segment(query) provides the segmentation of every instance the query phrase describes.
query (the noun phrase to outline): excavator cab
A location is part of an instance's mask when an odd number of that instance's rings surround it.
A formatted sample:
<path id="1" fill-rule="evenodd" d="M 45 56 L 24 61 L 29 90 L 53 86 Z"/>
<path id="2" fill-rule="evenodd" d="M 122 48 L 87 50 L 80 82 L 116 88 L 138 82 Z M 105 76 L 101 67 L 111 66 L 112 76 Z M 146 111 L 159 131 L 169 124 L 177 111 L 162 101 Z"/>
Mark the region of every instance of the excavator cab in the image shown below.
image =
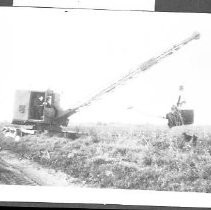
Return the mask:
<path id="1" fill-rule="evenodd" d="M 55 92 L 51 90 L 43 91 L 19 90 L 17 90 L 15 94 L 14 109 L 12 124 L 16 127 L 4 127 L 2 132 L 6 135 L 13 137 L 18 140 L 21 137 L 25 135 L 30 135 L 42 133 L 44 131 L 48 131 L 49 134 L 54 134 L 56 133 L 62 136 L 73 139 L 78 138 L 79 133 L 76 133 L 72 131 L 66 131 L 68 130 L 63 131 L 61 126 L 68 126 L 68 117 L 76 112 L 73 109 L 63 110 L 60 105 L 60 94 Z"/>
<path id="2" fill-rule="evenodd" d="M 58 106 L 59 106 L 57 102 L 57 96 L 54 92 L 49 90 L 45 91 L 39 91 L 21 90 L 17 90 L 15 94 L 15 98 L 14 109 L 13 119 L 12 123 L 15 124 L 27 125 L 32 124 L 30 125 L 37 124 L 51 124 L 57 113 L 56 111 Z"/>

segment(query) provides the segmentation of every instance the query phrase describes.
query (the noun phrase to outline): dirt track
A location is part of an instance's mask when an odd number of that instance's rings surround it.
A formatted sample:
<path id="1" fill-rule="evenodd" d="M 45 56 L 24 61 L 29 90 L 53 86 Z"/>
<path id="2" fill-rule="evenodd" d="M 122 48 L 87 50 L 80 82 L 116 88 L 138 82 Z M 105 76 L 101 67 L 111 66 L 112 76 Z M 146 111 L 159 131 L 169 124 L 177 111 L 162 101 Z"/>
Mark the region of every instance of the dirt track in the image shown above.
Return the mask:
<path id="1" fill-rule="evenodd" d="M 77 181 L 73 179 L 67 175 L 67 174 L 50 169 L 44 168 L 38 164 L 26 159 L 21 159 L 16 155 L 8 151 L 0 151 L 0 184 L 2 185 L 6 184 L 7 185 L 27 185 L 54 186 L 76 186 L 73 182 Z"/>
<path id="2" fill-rule="evenodd" d="M 38 183 L 33 180 L 29 177 L 27 176 L 21 171 L 17 169 L 16 169 L 4 161 L 5 160 L 0 159 L 0 184 L 15 185 L 38 185 Z"/>

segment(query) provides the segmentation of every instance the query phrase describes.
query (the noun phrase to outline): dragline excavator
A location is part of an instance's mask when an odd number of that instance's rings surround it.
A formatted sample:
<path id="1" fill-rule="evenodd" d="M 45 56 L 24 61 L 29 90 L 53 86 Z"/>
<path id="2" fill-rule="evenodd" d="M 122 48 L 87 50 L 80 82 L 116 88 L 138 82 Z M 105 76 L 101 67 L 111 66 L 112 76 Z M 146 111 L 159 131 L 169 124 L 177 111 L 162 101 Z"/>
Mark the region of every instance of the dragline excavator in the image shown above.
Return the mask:
<path id="1" fill-rule="evenodd" d="M 62 127 L 67 127 L 68 123 L 68 119 L 71 115 L 75 114 L 95 101 L 104 95 L 112 91 L 121 85 L 137 76 L 138 74 L 147 70 L 165 58 L 173 54 L 184 46 L 192 41 L 200 38 L 200 33 L 194 33 L 193 35 L 179 43 L 170 48 L 159 55 L 148 60 L 142 64 L 134 70 L 129 72 L 118 80 L 99 92 L 88 100 L 76 107 L 67 110 L 63 110 L 60 105 L 60 95 L 51 90 L 43 91 L 17 90 L 15 96 L 15 101 L 13 118 L 12 123 L 14 125 L 13 132 L 16 135 L 21 136 L 27 134 L 33 134 L 39 132 L 48 131 L 50 132 L 63 134 L 68 137 L 68 135 L 71 133 L 67 131 L 63 131 Z M 173 115 L 170 113 L 166 115 L 166 119 L 168 119 L 170 127 L 185 124 L 193 124 L 193 114 L 190 110 L 181 110 L 182 123 L 178 124 L 173 122 Z M 188 113 L 192 113 L 191 120 L 188 114 L 188 121 L 186 118 Z M 4 128 L 4 132 L 10 132 L 8 128 Z"/>

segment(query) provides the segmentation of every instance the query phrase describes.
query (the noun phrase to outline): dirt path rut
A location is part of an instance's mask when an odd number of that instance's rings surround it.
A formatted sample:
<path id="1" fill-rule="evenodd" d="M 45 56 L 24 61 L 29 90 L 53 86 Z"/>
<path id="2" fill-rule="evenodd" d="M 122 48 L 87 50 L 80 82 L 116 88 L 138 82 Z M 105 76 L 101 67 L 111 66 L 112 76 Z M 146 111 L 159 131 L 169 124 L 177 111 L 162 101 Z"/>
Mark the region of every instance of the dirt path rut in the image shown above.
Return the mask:
<path id="1" fill-rule="evenodd" d="M 25 159 L 20 159 L 17 155 L 5 150 L 1 151 L 0 152 L 0 184 L 13 185 L 29 185 L 36 186 L 34 185 L 47 186 L 71 186 L 75 187 L 79 186 L 76 179 L 71 178 L 71 177 L 64 173 L 60 171 L 56 171 L 52 169 L 45 168 L 38 164 L 29 160 Z"/>

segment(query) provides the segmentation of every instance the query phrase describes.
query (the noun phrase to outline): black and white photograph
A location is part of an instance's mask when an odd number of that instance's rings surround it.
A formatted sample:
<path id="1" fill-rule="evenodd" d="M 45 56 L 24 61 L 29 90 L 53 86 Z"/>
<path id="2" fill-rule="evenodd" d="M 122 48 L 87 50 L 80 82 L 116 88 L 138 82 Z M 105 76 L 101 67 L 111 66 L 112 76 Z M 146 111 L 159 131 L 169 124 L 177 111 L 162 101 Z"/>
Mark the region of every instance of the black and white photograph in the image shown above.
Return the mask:
<path id="1" fill-rule="evenodd" d="M 211 64 L 210 60 L 211 50 L 211 15 L 208 8 L 204 12 L 171 12 L 161 8 L 163 2 L 158 0 L 156 8 L 159 12 L 155 12 L 155 0 L 114 0 L 110 1 L 100 0 L 16 0 L 12 1 L 0 1 L 0 67 L 1 71 L 0 80 L 0 201 L 12 201 L 92 203 L 132 205 L 145 205 L 203 207 L 210 207 L 211 179 Z"/>

